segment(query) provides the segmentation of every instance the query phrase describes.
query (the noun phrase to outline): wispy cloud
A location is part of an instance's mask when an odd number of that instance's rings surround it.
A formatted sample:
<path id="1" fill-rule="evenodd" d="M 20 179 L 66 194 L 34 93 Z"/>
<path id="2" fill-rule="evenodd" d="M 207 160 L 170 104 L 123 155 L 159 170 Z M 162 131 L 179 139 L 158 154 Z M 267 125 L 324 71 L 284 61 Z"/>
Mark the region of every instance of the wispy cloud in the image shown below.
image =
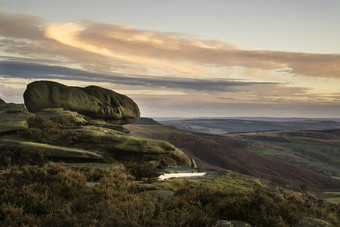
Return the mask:
<path id="1" fill-rule="evenodd" d="M 175 78 L 169 78 L 165 77 L 161 78 L 153 77 L 142 75 L 126 75 L 104 74 L 88 72 L 84 70 L 68 68 L 67 67 L 57 66 L 27 62 L 21 62 L 25 59 L 18 59 L 19 61 L 13 61 L 16 59 L 11 57 L 11 61 L 0 61 L 0 67 L 1 69 L 0 76 L 11 78 L 37 79 L 44 78 L 49 79 L 78 80 L 92 82 L 108 82 L 116 84 L 122 84 L 132 86 L 141 86 L 160 87 L 174 89 L 187 89 L 201 91 L 221 91 L 236 90 L 238 87 L 263 84 L 272 84 L 274 83 L 262 82 L 251 82 L 222 79 L 197 79 Z"/>
<path id="2" fill-rule="evenodd" d="M 202 40 L 185 34 L 175 33 L 165 33 L 154 31 L 137 29 L 119 25 L 98 23 L 90 21 L 84 21 L 76 23 L 57 24 L 53 23 L 47 24 L 40 18 L 27 15 L 21 15 L 17 16 L 0 13 L 0 34 L 3 38 L 0 42 L 2 51 L 29 55 L 34 56 L 42 55 L 49 58 L 72 61 L 87 67 L 94 67 L 110 69 L 114 68 L 118 71 L 130 73 L 129 69 L 138 68 L 153 68 L 160 70 L 191 74 L 204 74 L 214 78 L 214 72 L 220 68 L 222 74 L 227 67 L 241 67 L 247 69 L 279 70 L 288 74 L 317 77 L 340 77 L 340 54 L 321 54 L 258 50 L 248 50 L 238 45 L 219 40 Z"/>
<path id="3" fill-rule="evenodd" d="M 256 50 L 247 50 L 225 42 L 217 41 L 207 41 L 184 37 L 180 34 L 164 33 L 140 30 L 117 25 L 111 25 L 85 21 L 80 24 L 51 24 L 46 26 L 45 31 L 45 36 L 55 40 L 66 45 L 85 50 L 94 53 L 127 62 L 152 67 L 182 71 L 190 73 L 197 73 L 204 68 L 201 66 L 228 67 L 238 66 L 250 68 L 273 69 L 283 69 L 289 72 L 307 76 L 326 77 L 340 77 L 340 55 L 332 54 L 319 54 Z"/>
<path id="4" fill-rule="evenodd" d="M 126 51 L 120 50 L 114 50 L 113 48 L 109 48 L 104 45 L 98 45 L 85 40 L 79 37 L 81 33 L 85 32 L 85 28 L 73 23 L 69 23 L 65 24 L 50 24 L 46 27 L 45 32 L 45 36 L 48 38 L 53 39 L 65 45 L 70 46 L 76 48 L 107 57 L 115 59 L 121 61 L 134 64 L 142 65 L 148 67 L 159 68 L 164 70 L 168 69 L 183 72 L 189 73 L 193 73 L 206 72 L 197 66 L 185 66 L 185 63 L 180 62 L 174 63 L 170 61 L 164 61 L 165 59 L 150 57 L 146 57 L 142 55 L 136 55 L 136 53 L 131 53 Z M 156 39 L 152 40 L 147 36 L 136 36 L 134 37 L 126 37 L 128 41 L 135 41 L 133 42 L 145 41 L 155 45 L 162 41 Z M 123 35 L 121 38 L 125 37 Z M 114 38 L 110 41 L 112 42 Z"/>
<path id="5" fill-rule="evenodd" d="M 106 83 L 113 84 L 117 86 L 123 86 L 124 93 L 135 95 L 137 94 L 152 95 L 178 95 L 167 102 L 194 103 L 231 103 L 235 102 L 242 103 L 272 103 L 279 102 L 283 103 L 302 102 L 312 102 L 319 101 L 325 97 L 309 94 L 310 88 L 298 87 L 291 87 L 286 84 L 282 84 L 265 82 L 254 82 L 225 79 L 194 79 L 188 78 L 152 77 L 144 75 L 132 75 L 104 74 L 88 72 L 84 70 L 65 67 L 42 64 L 31 62 L 31 59 L 27 59 L 28 62 L 22 62 L 26 59 L 20 58 L 11 58 L 6 61 L 4 60 L 0 61 L 0 66 L 1 70 L 0 77 L 5 78 L 12 79 L 16 78 L 30 80 L 42 79 L 72 81 L 83 81 L 87 84 L 96 83 Z M 185 100 L 181 100 L 180 96 L 185 96 Z"/>

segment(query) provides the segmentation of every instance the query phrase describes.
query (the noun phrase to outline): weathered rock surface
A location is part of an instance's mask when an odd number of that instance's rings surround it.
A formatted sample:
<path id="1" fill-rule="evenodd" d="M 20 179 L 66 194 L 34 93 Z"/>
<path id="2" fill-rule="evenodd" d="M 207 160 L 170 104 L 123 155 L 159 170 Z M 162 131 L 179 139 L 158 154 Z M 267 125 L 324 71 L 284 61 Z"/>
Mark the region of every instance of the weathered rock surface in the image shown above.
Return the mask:
<path id="1" fill-rule="evenodd" d="M 103 159 L 102 155 L 96 152 L 84 150 L 85 149 L 58 146 L 47 144 L 34 142 L 26 141 L 11 139 L 0 139 L 0 149 L 13 151 L 22 152 L 38 153 L 45 157 L 56 159 L 66 160 L 70 161 L 75 160 L 89 160 L 93 161 L 95 160 L 99 161 Z"/>
<path id="2" fill-rule="evenodd" d="M 248 223 L 240 221 L 230 220 L 231 221 L 227 220 L 218 220 L 217 222 L 216 220 L 215 227 L 250 227 L 252 226 Z"/>
<path id="3" fill-rule="evenodd" d="M 34 115 L 30 113 L 24 108 L 26 107 L 22 104 L 15 104 L 12 103 L 8 104 L 4 104 L 0 105 L 0 133 L 3 132 L 18 130 L 28 128 L 27 120 L 33 116 Z"/>
<path id="4" fill-rule="evenodd" d="M 178 162 L 177 164 L 181 164 L 187 166 L 193 166 L 192 160 L 182 151 L 178 149 L 172 145 L 164 141 L 158 140 L 146 139 L 128 135 L 115 131 L 117 130 L 90 125 L 69 129 L 70 133 L 76 133 L 84 141 L 96 141 L 90 144 L 93 149 L 94 149 L 109 153 L 110 154 L 117 158 L 127 157 L 131 157 L 132 154 L 137 156 L 145 154 L 157 156 L 158 155 L 166 155 L 172 158 Z"/>
<path id="5" fill-rule="evenodd" d="M 308 217 L 304 217 L 299 220 L 299 223 L 294 227 L 332 227 L 334 226 L 325 221 L 320 219 L 312 218 Z"/>
<path id="6" fill-rule="evenodd" d="M 13 120 L 15 115 L 22 115 L 26 113 L 27 117 L 20 121 L 15 120 L 16 125 L 9 127 L 1 125 L 1 131 L 19 129 L 30 128 L 21 132 L 21 134 L 3 134 L 0 138 L 0 150 L 4 149 L 14 155 L 28 154 L 27 152 L 40 157 L 46 157 L 47 159 L 58 160 L 69 162 L 79 161 L 84 162 L 119 160 L 124 161 L 145 162 L 150 163 L 154 161 L 157 165 L 155 166 L 173 164 L 196 167 L 191 159 L 183 152 L 172 145 L 164 141 L 140 138 L 129 135 L 127 130 L 121 130 L 122 126 L 111 124 L 96 120 L 95 123 L 100 126 L 91 125 L 92 121 L 85 125 L 77 126 L 65 126 L 55 129 L 54 133 L 44 131 L 44 126 L 40 128 L 39 121 L 33 124 L 28 125 L 27 120 L 35 115 L 27 111 L 23 105 L 8 105 L 0 106 L 1 111 L 6 113 L 5 118 L 0 117 L 0 120 L 6 119 L 6 121 L 0 123 L 7 124 Z M 36 113 L 52 119 L 57 119 L 60 117 L 74 117 L 71 111 L 65 111 L 61 109 L 44 109 L 43 111 Z M 36 138 L 29 135 L 36 132 L 40 137 Z M 13 112 L 3 111 L 4 107 Z M 45 121 L 40 125 L 46 125 Z M 23 123 L 18 125 L 21 121 Z"/>
<path id="7" fill-rule="evenodd" d="M 90 125 L 102 128 L 106 129 L 105 128 L 114 130 L 119 134 L 127 134 L 130 132 L 122 125 L 118 125 L 114 123 L 110 123 L 102 119 L 87 119 L 89 124 Z"/>
<path id="8" fill-rule="evenodd" d="M 165 141 L 140 138 L 129 135 L 129 130 L 116 123 L 131 123 L 139 119 L 139 108 L 130 98 L 116 93 L 110 90 L 94 86 L 82 88 L 76 87 L 69 87 L 58 83 L 46 81 L 37 81 L 28 85 L 24 94 L 25 104 L 28 110 L 21 104 L 0 104 L 0 133 L 20 129 L 28 129 L 16 134 L 4 133 L 0 135 L 0 147 L 13 155 L 28 152 L 32 152 L 43 157 L 73 162 L 79 160 L 83 162 L 94 161 L 98 162 L 115 160 L 119 161 L 153 163 L 158 166 L 170 165 L 174 164 L 195 167 L 195 163 L 182 151 Z M 65 122 L 54 121 L 57 119 L 65 119 Z M 78 124 L 68 124 L 69 121 Z M 32 118 L 29 125 L 27 121 Z"/>
<path id="9" fill-rule="evenodd" d="M 62 109 L 63 108 L 46 108 L 48 109 L 44 109 L 36 113 L 36 115 L 46 117 L 50 119 L 63 119 L 74 123 L 81 124 L 85 124 L 89 122 L 85 119 L 85 116 L 76 112 Z"/>
<path id="10" fill-rule="evenodd" d="M 95 86 L 89 86 L 84 88 L 76 87 L 71 87 L 51 81 L 37 81 L 29 84 L 24 94 L 24 98 L 25 104 L 29 111 L 35 113 L 47 108 L 61 108 L 68 110 L 75 111 L 86 116 L 97 118 L 102 118 L 108 120 L 112 120 L 118 123 L 123 124 L 132 123 L 138 120 L 140 116 L 140 112 L 136 103 L 128 97 L 117 93 L 111 90 Z"/>
<path id="11" fill-rule="evenodd" d="M 6 102 L 0 98 L 0 105 L 6 104 Z"/>

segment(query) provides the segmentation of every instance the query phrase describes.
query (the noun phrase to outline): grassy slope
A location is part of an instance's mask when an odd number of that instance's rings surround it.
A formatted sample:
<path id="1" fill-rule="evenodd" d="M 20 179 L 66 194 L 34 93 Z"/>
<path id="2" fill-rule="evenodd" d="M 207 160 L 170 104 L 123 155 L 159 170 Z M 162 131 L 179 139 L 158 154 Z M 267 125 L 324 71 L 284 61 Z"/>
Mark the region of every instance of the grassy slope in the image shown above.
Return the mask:
<path id="1" fill-rule="evenodd" d="M 229 139 L 220 135 L 221 141 L 214 141 L 213 139 L 204 137 L 190 132 L 177 129 L 175 127 L 160 125 L 130 125 L 126 126 L 133 135 L 149 138 L 166 140 L 167 141 L 191 155 L 194 159 L 199 160 L 198 164 L 204 167 L 205 164 L 235 171 L 260 178 L 285 184 L 299 185 L 303 184 L 310 188 L 317 189 L 323 189 L 327 188 L 340 189 L 340 181 L 333 180 L 305 168 L 295 166 L 279 159 L 241 149 L 246 146 L 242 140 Z"/>

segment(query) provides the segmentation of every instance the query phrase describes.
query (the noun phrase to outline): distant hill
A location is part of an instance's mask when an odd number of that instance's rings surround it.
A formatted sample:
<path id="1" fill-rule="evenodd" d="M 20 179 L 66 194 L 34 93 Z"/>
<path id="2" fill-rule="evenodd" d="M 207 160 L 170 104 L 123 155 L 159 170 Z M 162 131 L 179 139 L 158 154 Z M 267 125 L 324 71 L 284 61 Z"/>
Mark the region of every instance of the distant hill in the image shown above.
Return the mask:
<path id="1" fill-rule="evenodd" d="M 195 159 L 198 166 L 204 168 L 212 168 L 229 169 L 241 173 L 257 177 L 266 180 L 286 185 L 305 185 L 309 188 L 316 189 L 340 189 L 340 181 L 335 180 L 317 173 L 306 168 L 294 165 L 284 160 L 253 152 L 247 150 L 248 142 L 237 138 L 232 138 L 221 135 L 207 134 L 201 135 L 197 133 L 181 130 L 172 126 L 143 124 L 134 124 L 125 126 L 132 135 L 147 138 L 165 140 L 179 148 L 188 154 L 191 158 Z M 215 138 L 207 138 L 211 136 Z M 219 142 L 216 138 L 220 138 Z"/>
<path id="2" fill-rule="evenodd" d="M 286 131 L 264 132 L 248 133 L 230 134 L 226 134 L 222 136 L 217 136 L 205 133 L 198 133 L 199 135 L 213 140 L 219 143 L 229 145 L 230 141 L 234 141 L 234 145 L 244 150 L 250 151 L 281 159 L 295 165 L 304 167 L 325 175 L 340 178 L 340 129 L 333 130 L 322 130 Z"/>
<path id="3" fill-rule="evenodd" d="M 134 123 L 134 124 L 138 124 L 153 125 L 160 125 L 160 123 L 151 118 L 149 118 L 141 117 L 139 120 Z"/>
<path id="4" fill-rule="evenodd" d="M 249 132 L 272 131 L 304 130 L 321 130 L 336 129 L 340 129 L 340 122 L 333 120 L 314 120 L 310 119 L 300 120 L 296 120 L 282 119 L 281 121 L 275 120 L 270 121 L 270 119 L 262 120 L 233 119 L 188 119 L 186 120 L 182 120 L 162 121 L 162 124 L 174 126 L 180 129 L 192 131 L 206 132 L 211 133 L 232 133 Z"/>
<path id="5" fill-rule="evenodd" d="M 245 120 L 264 121 L 282 122 L 283 121 L 300 121 L 309 120 L 328 121 L 335 121 L 340 122 L 340 118 L 312 118 L 292 117 L 153 117 L 153 119 L 159 122 L 167 121 L 184 120 L 194 120 L 203 119 L 207 120 L 226 119 L 230 119 Z"/>

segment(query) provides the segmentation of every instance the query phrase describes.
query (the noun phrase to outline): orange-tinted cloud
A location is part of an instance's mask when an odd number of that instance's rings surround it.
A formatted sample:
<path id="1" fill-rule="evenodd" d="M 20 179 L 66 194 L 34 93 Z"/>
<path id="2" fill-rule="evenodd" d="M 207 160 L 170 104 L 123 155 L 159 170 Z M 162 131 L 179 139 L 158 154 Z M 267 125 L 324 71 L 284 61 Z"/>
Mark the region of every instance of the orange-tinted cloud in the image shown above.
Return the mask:
<path id="1" fill-rule="evenodd" d="M 180 62 L 173 63 L 164 59 L 159 59 L 151 57 L 146 57 L 142 55 L 131 54 L 131 53 L 120 50 L 114 50 L 111 48 L 107 48 L 106 45 L 98 45 L 94 43 L 89 42 L 79 37 L 82 32 L 86 29 L 74 23 L 68 23 L 66 24 L 50 24 L 46 27 L 45 32 L 45 36 L 48 38 L 53 39 L 65 45 L 77 48 L 93 53 L 107 57 L 126 62 L 145 66 L 163 69 L 169 69 L 189 73 L 197 73 L 202 71 L 204 69 L 198 69 L 198 66 L 185 66 L 185 64 Z M 132 41 L 138 41 L 140 40 L 150 42 L 157 45 L 160 40 L 154 39 L 149 39 L 147 35 L 140 35 L 132 37 Z"/>
<path id="2" fill-rule="evenodd" d="M 321 54 L 258 50 L 248 50 L 237 45 L 222 41 L 210 40 L 203 40 L 180 33 L 168 33 L 146 30 L 142 30 L 124 26 L 84 21 L 78 24 L 73 23 L 59 24 L 46 24 L 42 18 L 26 15 L 11 15 L 0 12 L 0 49 L 4 52 L 16 53 L 32 57 L 43 56 L 43 58 L 56 59 L 81 65 L 85 68 L 100 70 L 114 70 L 124 73 L 142 73 L 146 69 L 156 69 L 159 73 L 172 71 L 172 74 L 184 72 L 188 74 L 199 75 L 209 77 L 214 77 L 214 73 L 220 69 L 220 75 L 231 73 L 226 68 L 240 67 L 245 69 L 242 73 L 259 78 L 262 76 L 254 74 L 254 69 L 281 71 L 287 74 L 326 78 L 340 78 L 340 54 Z M 277 74 L 278 78 L 283 74 Z"/>
<path id="3" fill-rule="evenodd" d="M 190 73 L 196 73 L 203 70 L 202 66 L 207 66 L 222 67 L 227 66 L 232 67 L 236 66 L 248 68 L 273 69 L 280 69 L 289 72 L 307 76 L 324 77 L 340 77 L 340 54 L 317 54 L 275 51 L 247 50 L 225 42 L 217 41 L 208 41 L 185 37 L 183 35 L 174 33 L 161 33 L 153 31 L 141 30 L 131 28 L 117 25 L 103 24 L 86 21 L 81 24 L 51 24 L 46 27 L 45 34 L 47 37 L 58 41 L 64 44 L 123 61 L 153 67 L 183 71 Z"/>

